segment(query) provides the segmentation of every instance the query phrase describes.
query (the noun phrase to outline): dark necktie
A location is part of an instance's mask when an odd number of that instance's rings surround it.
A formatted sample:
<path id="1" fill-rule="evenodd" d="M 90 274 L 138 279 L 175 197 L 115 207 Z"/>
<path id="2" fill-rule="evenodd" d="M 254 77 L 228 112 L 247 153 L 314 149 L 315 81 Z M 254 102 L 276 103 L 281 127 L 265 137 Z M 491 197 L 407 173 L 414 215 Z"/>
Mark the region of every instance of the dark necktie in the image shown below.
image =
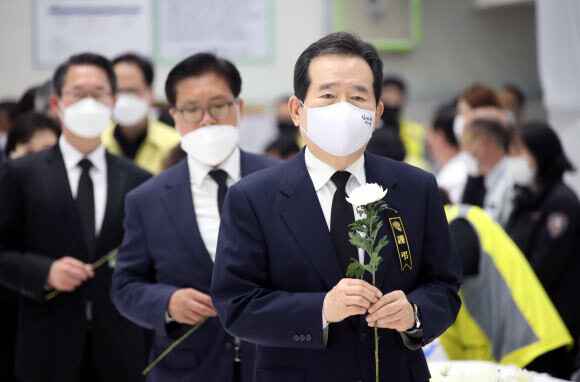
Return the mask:
<path id="1" fill-rule="evenodd" d="M 346 199 L 347 196 L 345 188 L 351 174 L 345 171 L 337 171 L 331 178 L 332 182 L 336 185 L 337 189 L 334 195 L 332 203 L 331 216 L 330 232 L 338 257 L 342 269 L 345 275 L 348 266 L 353 258 L 358 260 L 358 249 L 349 242 L 349 225 L 354 222 L 354 212 L 353 207 Z"/>
<path id="2" fill-rule="evenodd" d="M 86 245 L 91 257 L 95 248 L 96 239 L 95 232 L 95 209 L 93 183 L 91 178 L 89 172 L 93 165 L 88 159 L 84 158 L 79 162 L 78 166 L 81 167 L 82 171 L 79 181 L 76 202 L 77 207 L 81 221 L 82 230 Z"/>
<path id="3" fill-rule="evenodd" d="M 221 217 L 224 202 L 226 194 L 228 188 L 226 183 L 228 175 L 224 170 L 220 169 L 209 171 L 209 175 L 214 179 L 218 186 L 218 192 L 217 197 L 218 209 Z"/>

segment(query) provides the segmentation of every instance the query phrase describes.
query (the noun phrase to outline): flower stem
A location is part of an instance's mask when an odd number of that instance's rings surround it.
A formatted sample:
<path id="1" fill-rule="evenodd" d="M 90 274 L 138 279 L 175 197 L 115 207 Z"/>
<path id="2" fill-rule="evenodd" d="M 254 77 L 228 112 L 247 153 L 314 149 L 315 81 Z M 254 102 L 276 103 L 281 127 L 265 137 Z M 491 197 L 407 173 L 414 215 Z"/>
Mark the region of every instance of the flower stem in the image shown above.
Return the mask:
<path id="1" fill-rule="evenodd" d="M 143 370 L 142 374 L 147 375 L 149 371 L 167 355 L 178 345 L 182 342 L 200 327 L 205 321 L 208 317 L 205 317 L 183 335 L 179 339 L 174 342 L 159 356 L 145 369 Z"/>
<path id="2" fill-rule="evenodd" d="M 376 378 L 376 382 L 379 382 L 379 361 L 378 357 L 379 353 L 378 344 L 378 333 L 377 322 L 375 321 L 374 331 L 375 335 L 375 360 Z"/>
<path id="3" fill-rule="evenodd" d="M 376 320 L 374 324 L 375 344 L 375 366 L 376 382 L 379 382 L 379 360 L 378 356 L 379 354 L 378 335 L 378 331 L 377 322 Z M 373 272 L 372 275 L 373 286 L 376 286 L 375 277 L 375 272 Z"/>

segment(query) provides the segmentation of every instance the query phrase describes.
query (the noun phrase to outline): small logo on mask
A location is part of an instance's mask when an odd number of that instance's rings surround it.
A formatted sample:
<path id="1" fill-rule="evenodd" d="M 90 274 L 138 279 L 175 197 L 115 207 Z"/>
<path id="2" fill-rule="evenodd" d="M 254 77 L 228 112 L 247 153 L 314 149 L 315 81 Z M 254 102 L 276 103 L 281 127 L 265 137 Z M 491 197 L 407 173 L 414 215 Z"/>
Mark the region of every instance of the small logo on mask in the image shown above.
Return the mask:
<path id="1" fill-rule="evenodd" d="M 367 126 L 371 126 L 372 125 L 373 117 L 370 117 L 365 115 L 361 115 L 361 117 L 364 122 Z"/>

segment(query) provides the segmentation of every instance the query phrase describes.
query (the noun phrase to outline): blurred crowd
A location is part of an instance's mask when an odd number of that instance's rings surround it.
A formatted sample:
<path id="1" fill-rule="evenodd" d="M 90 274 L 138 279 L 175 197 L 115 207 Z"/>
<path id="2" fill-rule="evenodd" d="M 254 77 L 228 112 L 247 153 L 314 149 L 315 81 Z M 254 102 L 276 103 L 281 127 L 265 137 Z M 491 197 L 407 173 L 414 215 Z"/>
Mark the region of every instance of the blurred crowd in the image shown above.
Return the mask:
<path id="1" fill-rule="evenodd" d="M 467 87 L 435 110 L 428 127 L 415 122 L 406 113 L 409 91 L 403 78 L 392 75 L 384 77 L 382 92 L 383 113 L 367 149 L 371 153 L 408 163 L 434 173 L 446 206 L 452 234 L 462 263 L 464 282 L 462 289 L 463 306 L 456 322 L 440 339 L 450 359 L 484 359 L 544 371 L 561 378 L 570 378 L 580 367 L 578 344 L 580 337 L 580 284 L 576 279 L 580 274 L 580 204 L 577 195 L 563 182 L 563 175 L 573 168 L 553 127 L 546 121 L 526 121 L 526 96 L 518 86 L 510 83 L 498 90 L 479 82 Z M 111 60 L 117 82 L 118 94 L 111 121 L 100 137 L 108 152 L 127 158 L 155 176 L 187 157 L 180 145 L 180 137 L 165 106 L 156 105 L 153 93 L 154 68 L 150 60 L 129 52 Z M 59 140 L 62 116 L 51 103 L 55 84 L 48 82 L 27 89 L 19 100 L 0 102 L 0 161 L 10 161 L 53 147 Z M 277 118 L 277 137 L 264 148 L 266 154 L 287 161 L 305 146 L 298 129 L 293 123 L 288 110 L 289 95 L 280 97 L 273 105 Z M 2 343 L 0 357 L 7 380 L 14 361 L 15 333 L 18 305 L 15 295 L 6 288 L 0 291 Z"/>

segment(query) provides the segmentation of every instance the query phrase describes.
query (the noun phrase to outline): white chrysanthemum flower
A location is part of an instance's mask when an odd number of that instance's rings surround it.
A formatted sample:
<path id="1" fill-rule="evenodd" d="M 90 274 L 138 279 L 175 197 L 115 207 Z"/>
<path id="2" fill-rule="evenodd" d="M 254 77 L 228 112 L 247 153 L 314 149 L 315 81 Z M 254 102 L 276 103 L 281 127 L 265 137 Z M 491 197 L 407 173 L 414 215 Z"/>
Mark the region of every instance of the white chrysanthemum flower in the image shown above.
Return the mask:
<path id="1" fill-rule="evenodd" d="M 375 183 L 368 183 L 360 186 L 351 192 L 350 196 L 346 198 L 348 202 L 356 206 L 362 206 L 381 200 L 386 194 L 388 190 L 383 188 Z"/>

